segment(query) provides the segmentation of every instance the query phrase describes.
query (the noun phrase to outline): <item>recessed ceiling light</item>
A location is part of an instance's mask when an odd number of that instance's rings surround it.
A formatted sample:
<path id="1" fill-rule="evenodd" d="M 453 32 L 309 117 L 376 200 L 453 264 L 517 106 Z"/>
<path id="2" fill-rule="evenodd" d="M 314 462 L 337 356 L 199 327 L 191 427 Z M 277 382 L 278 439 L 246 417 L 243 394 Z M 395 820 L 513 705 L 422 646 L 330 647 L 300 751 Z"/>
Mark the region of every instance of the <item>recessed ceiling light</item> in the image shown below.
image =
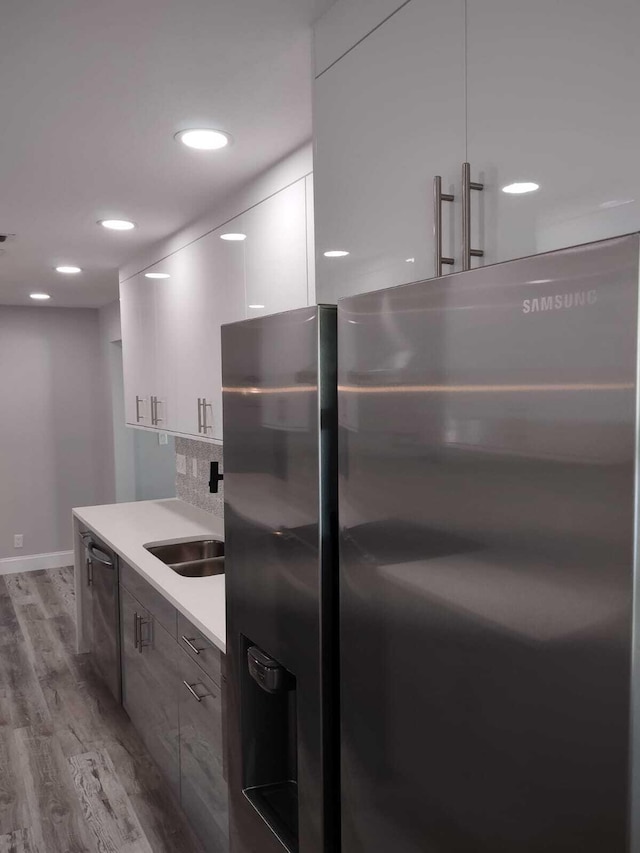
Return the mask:
<path id="1" fill-rule="evenodd" d="M 415 263 L 415 258 L 413 257 L 409 257 L 411 258 L 407 258 L 406 261 L 408 263 Z"/>
<path id="2" fill-rule="evenodd" d="M 44 301 L 50 299 L 50 295 L 45 293 L 31 293 L 30 298 L 34 300 L 40 300 Z"/>
<path id="3" fill-rule="evenodd" d="M 80 267 L 69 265 L 62 265 L 55 268 L 57 272 L 65 274 L 76 274 L 82 271 Z"/>
<path id="4" fill-rule="evenodd" d="M 243 233 L 227 233 L 220 235 L 220 239 L 227 241 L 243 241 L 247 239 L 247 235 Z"/>
<path id="5" fill-rule="evenodd" d="M 148 272 L 150 273 L 145 273 L 145 277 L 151 279 L 166 279 L 170 278 L 170 274 L 166 273 L 158 272 Z"/>
<path id="6" fill-rule="evenodd" d="M 221 131 L 212 129 L 186 129 L 177 133 L 174 138 L 178 140 L 188 147 L 193 149 L 210 151 L 224 148 L 230 143 L 231 139 L 229 135 Z"/>
<path id="7" fill-rule="evenodd" d="M 533 192 L 539 189 L 539 184 L 532 182 L 515 182 L 502 188 L 502 191 L 508 194 L 524 194 Z"/>
<path id="8" fill-rule="evenodd" d="M 110 219 L 105 220 L 101 220 L 97 223 L 108 229 L 120 231 L 132 230 L 136 227 L 134 222 L 128 220 Z"/>
<path id="9" fill-rule="evenodd" d="M 264 309 L 265 307 L 265 305 L 261 304 L 250 304 L 247 306 L 251 309 Z"/>
<path id="10" fill-rule="evenodd" d="M 343 250 L 332 250 L 324 252 L 324 256 L 328 258 L 338 258 L 348 256 L 350 252 Z"/>

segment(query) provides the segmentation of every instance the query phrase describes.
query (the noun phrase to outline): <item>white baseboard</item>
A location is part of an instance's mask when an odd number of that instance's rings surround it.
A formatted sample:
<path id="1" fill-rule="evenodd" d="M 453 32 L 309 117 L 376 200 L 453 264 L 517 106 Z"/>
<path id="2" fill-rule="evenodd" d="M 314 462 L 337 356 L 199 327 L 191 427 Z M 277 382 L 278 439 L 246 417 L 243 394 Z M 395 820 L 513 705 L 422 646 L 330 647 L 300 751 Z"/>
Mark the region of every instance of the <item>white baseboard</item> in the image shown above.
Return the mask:
<path id="1" fill-rule="evenodd" d="M 74 564 L 74 551 L 66 551 L 33 555 L 29 556 L 0 559 L 0 576 L 4 575 L 70 566 Z"/>

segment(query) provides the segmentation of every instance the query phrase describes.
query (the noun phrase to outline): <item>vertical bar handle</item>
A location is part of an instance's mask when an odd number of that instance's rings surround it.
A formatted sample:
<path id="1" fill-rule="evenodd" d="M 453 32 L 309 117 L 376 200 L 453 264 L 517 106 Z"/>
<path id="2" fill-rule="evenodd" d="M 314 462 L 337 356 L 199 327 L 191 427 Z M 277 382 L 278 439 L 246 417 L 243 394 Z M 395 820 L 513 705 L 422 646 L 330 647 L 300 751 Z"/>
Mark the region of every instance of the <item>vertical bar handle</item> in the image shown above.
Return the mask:
<path id="1" fill-rule="evenodd" d="M 165 406 L 167 401 L 160 400 L 155 396 L 155 425 L 157 426 L 160 422 L 165 420 L 164 417 L 160 417 L 158 413 L 158 406 L 161 405 Z"/>
<path id="2" fill-rule="evenodd" d="M 139 615 L 138 617 L 138 650 L 141 655 L 143 651 L 142 631 L 143 621 L 143 616 Z"/>
<path id="3" fill-rule="evenodd" d="M 438 175 L 434 177 L 434 230 L 435 252 L 435 276 L 440 277 L 443 273 L 443 265 L 454 266 L 454 259 L 449 257 L 443 257 L 442 250 L 443 245 L 442 224 L 442 202 L 453 202 L 456 197 L 452 194 L 442 192 L 442 177 Z"/>
<path id="4" fill-rule="evenodd" d="M 137 611 L 134 614 L 134 648 L 137 649 L 139 644 L 139 617 Z"/>
<path id="5" fill-rule="evenodd" d="M 144 415 L 140 415 L 140 404 L 146 402 L 146 398 L 142 398 L 136 395 L 136 422 L 140 424 L 140 421 L 144 419 Z"/>
<path id="6" fill-rule="evenodd" d="M 202 398 L 198 398 L 198 433 L 202 435 Z"/>
<path id="7" fill-rule="evenodd" d="M 202 398 L 202 418 L 203 426 L 202 431 L 205 435 L 213 427 L 207 423 L 207 416 L 206 412 L 207 408 L 212 409 L 212 404 L 207 402 L 206 398 Z"/>
<path id="8" fill-rule="evenodd" d="M 471 170 L 470 163 L 464 162 L 462 168 L 462 226 L 463 260 L 463 270 L 471 270 L 471 257 L 484 257 L 484 251 L 479 249 L 471 249 L 471 190 L 482 191 L 484 188 L 484 184 L 471 181 Z"/>

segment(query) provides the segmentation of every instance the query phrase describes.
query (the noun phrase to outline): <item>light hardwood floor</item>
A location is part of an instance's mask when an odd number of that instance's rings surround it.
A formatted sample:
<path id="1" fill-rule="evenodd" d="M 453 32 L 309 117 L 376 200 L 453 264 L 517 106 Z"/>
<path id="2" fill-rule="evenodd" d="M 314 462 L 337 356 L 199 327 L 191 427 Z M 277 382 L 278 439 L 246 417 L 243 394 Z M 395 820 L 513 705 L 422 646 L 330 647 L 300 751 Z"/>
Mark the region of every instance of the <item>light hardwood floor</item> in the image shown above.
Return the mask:
<path id="1" fill-rule="evenodd" d="M 126 715 L 93 674 L 86 656 L 75 654 L 75 611 L 72 568 L 0 576 L 0 853 L 199 853 L 203 851 Z"/>

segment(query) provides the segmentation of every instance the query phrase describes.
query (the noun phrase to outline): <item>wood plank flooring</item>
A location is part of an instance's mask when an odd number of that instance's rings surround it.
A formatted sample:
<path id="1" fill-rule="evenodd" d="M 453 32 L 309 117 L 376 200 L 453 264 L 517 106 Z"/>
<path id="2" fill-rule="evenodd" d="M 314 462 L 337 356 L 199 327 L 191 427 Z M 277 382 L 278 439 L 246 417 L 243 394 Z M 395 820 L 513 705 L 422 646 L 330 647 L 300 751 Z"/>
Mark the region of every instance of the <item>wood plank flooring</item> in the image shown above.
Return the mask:
<path id="1" fill-rule="evenodd" d="M 0 853 L 203 853 L 199 843 L 122 708 L 95 677 L 86 656 L 75 654 L 75 613 L 73 568 L 0 576 Z"/>

